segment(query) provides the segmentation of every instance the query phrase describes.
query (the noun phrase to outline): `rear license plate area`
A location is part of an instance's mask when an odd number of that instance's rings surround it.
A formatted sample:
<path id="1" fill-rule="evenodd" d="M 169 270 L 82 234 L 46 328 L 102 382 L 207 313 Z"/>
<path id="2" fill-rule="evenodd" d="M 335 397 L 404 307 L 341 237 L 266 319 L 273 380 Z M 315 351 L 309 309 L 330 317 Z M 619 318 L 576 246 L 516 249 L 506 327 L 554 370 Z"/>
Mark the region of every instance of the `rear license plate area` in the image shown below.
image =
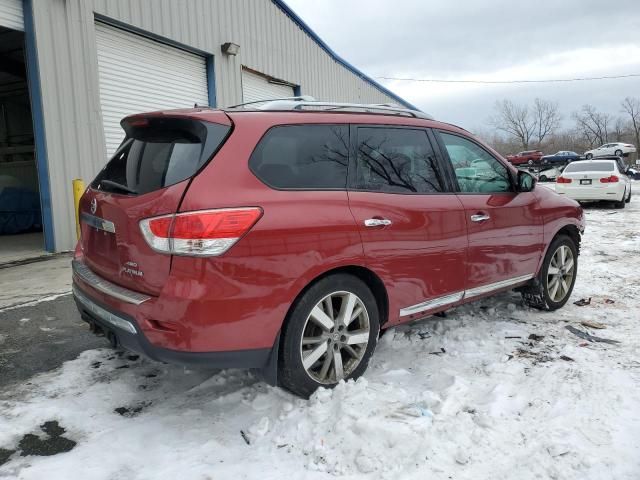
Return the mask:
<path id="1" fill-rule="evenodd" d="M 590 179 L 581 179 L 580 181 L 580 185 L 590 185 L 592 184 L 592 180 Z"/>

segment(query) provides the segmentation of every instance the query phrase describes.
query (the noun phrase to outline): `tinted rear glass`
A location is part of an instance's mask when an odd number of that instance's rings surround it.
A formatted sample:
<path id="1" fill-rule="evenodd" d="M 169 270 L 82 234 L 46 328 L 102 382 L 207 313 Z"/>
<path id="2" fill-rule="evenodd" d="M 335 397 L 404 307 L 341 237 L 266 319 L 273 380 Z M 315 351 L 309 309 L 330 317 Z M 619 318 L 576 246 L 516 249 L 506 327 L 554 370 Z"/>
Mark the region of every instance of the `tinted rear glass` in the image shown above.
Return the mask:
<path id="1" fill-rule="evenodd" d="M 259 143 L 251 156 L 249 164 L 253 173 L 266 184 L 274 188 L 293 189 L 342 189 L 346 188 L 349 135 L 347 125 L 296 125 L 294 126 L 278 126 L 269 130 Z"/>
<path id="2" fill-rule="evenodd" d="M 576 162 L 568 164 L 564 171 L 565 173 L 588 172 L 609 172 L 614 170 L 614 166 L 613 162 Z"/>
<path id="3" fill-rule="evenodd" d="M 123 124 L 127 134 L 125 140 L 105 167 L 98 175 L 92 184 L 93 188 L 112 192 L 130 194 L 143 194 L 175 184 L 192 176 L 203 166 L 223 142 L 230 130 L 229 126 L 215 124 L 184 119 L 148 119 L 135 126 Z"/>

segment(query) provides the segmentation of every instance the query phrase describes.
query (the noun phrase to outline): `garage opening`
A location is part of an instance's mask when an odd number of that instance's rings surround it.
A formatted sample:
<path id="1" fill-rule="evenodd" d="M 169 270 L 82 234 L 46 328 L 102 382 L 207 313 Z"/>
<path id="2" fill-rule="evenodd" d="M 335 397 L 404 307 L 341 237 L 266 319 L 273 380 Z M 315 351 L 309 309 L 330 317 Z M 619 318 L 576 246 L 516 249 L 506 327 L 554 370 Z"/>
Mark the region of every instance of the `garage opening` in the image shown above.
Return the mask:
<path id="1" fill-rule="evenodd" d="M 242 68 L 242 85 L 243 103 L 256 102 L 266 100 L 291 97 L 295 96 L 296 86 L 288 82 L 276 79 L 244 67 Z"/>
<path id="2" fill-rule="evenodd" d="M 34 134 L 25 60 L 25 36 L 23 31 L 0 26 L 0 265 L 44 255 L 45 253 L 38 175 L 35 152 Z"/>

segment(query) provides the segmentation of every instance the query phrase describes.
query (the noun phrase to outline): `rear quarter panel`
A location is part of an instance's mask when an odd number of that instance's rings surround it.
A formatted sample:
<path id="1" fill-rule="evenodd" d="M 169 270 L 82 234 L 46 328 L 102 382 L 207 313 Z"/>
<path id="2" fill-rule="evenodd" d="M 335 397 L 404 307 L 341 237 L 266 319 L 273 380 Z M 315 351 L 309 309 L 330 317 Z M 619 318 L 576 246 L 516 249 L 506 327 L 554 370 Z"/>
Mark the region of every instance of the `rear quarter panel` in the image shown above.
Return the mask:
<path id="1" fill-rule="evenodd" d="M 363 264 L 362 243 L 349 208 L 346 190 L 308 191 L 277 190 L 267 187 L 248 169 L 248 160 L 261 137 L 274 123 L 270 116 L 259 113 L 255 115 L 243 115 L 235 124 L 235 132 L 204 171 L 194 178 L 180 207 L 180 211 L 247 206 L 261 206 L 263 215 L 249 233 L 221 257 L 198 258 L 177 256 L 173 258 L 170 281 L 162 294 L 176 299 L 168 303 L 172 311 L 166 315 L 176 318 L 197 319 L 189 322 L 189 335 L 197 345 L 190 345 L 191 349 L 205 351 L 271 347 L 294 299 L 314 278 L 336 267 Z"/>

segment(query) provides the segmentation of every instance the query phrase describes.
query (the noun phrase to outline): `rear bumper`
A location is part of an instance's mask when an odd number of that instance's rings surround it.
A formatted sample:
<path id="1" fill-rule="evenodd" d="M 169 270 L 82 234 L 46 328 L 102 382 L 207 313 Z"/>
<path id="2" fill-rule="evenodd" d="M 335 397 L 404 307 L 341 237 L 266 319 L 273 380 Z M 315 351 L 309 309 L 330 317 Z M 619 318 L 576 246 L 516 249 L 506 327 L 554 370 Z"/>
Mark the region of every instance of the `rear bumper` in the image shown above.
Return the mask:
<path id="1" fill-rule="evenodd" d="M 87 322 L 98 326 L 120 346 L 127 350 L 143 355 L 153 360 L 166 363 L 217 368 L 256 368 L 263 369 L 269 365 L 272 348 L 213 352 L 190 352 L 173 350 L 153 345 L 146 337 L 134 318 L 90 297 L 74 281 L 73 288 L 73 294 L 75 302 L 83 320 Z"/>
<path id="2" fill-rule="evenodd" d="M 620 183 L 614 186 L 610 186 L 603 188 L 594 188 L 586 186 L 567 187 L 562 184 L 556 184 L 556 193 L 578 201 L 621 201 L 624 194 L 625 188 L 624 184 Z"/>

